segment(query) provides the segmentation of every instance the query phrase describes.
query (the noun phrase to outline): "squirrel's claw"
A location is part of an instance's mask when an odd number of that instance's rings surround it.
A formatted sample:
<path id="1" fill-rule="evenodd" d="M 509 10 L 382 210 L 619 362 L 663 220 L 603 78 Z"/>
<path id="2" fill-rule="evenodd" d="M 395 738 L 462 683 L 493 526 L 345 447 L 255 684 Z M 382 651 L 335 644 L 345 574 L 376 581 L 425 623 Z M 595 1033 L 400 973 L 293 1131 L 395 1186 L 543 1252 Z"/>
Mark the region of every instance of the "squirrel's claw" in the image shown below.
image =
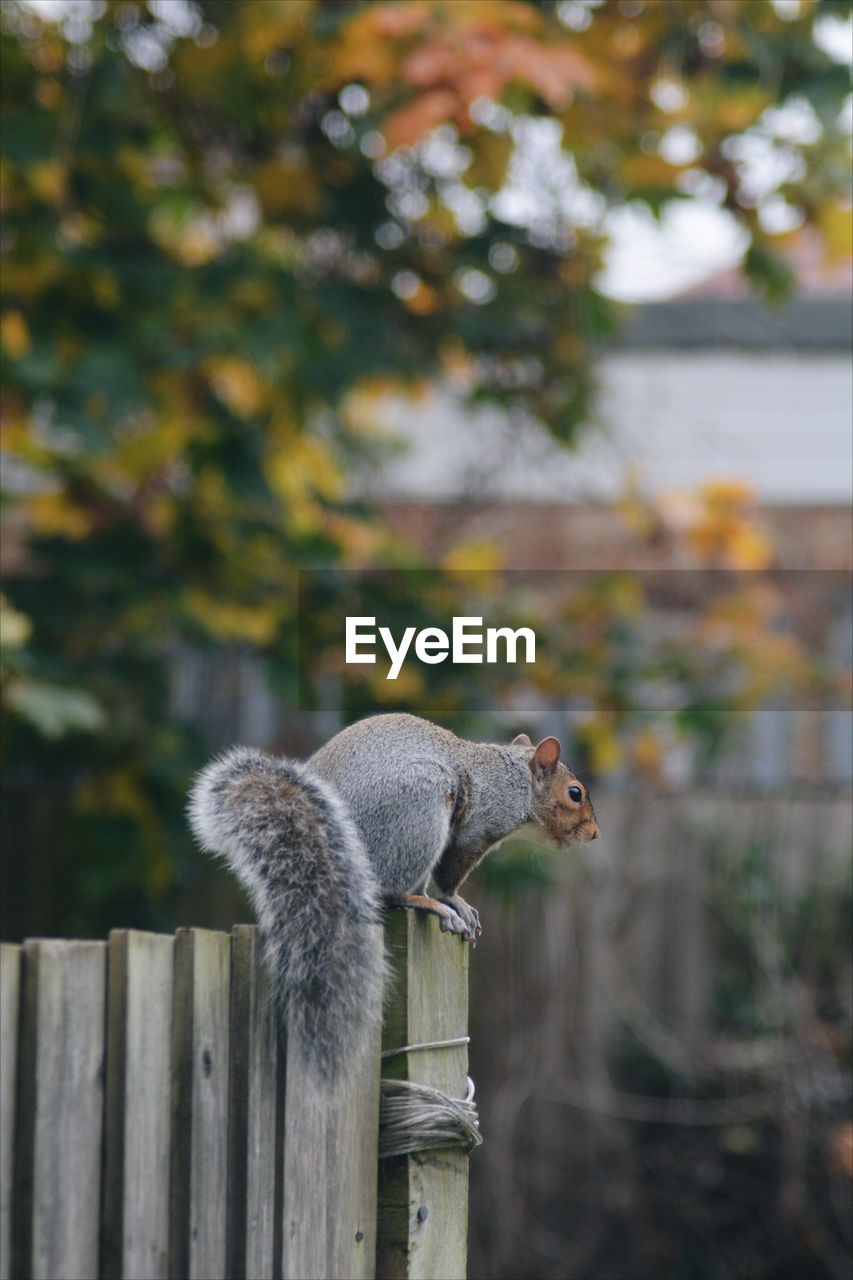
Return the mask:
<path id="1" fill-rule="evenodd" d="M 452 931 L 462 934 L 472 945 L 476 945 L 476 940 L 482 932 L 478 911 L 458 895 L 454 894 L 439 900 L 448 905 L 463 923 L 463 929 L 452 929 Z M 441 928 L 446 928 L 443 920 Z"/>
<path id="2" fill-rule="evenodd" d="M 438 899 L 418 894 L 411 894 L 396 898 L 386 898 L 386 905 L 392 908 L 421 910 L 436 915 L 439 919 L 441 931 L 456 934 L 473 943 L 480 928 L 477 913 L 462 900 L 454 895 L 450 898 Z"/>

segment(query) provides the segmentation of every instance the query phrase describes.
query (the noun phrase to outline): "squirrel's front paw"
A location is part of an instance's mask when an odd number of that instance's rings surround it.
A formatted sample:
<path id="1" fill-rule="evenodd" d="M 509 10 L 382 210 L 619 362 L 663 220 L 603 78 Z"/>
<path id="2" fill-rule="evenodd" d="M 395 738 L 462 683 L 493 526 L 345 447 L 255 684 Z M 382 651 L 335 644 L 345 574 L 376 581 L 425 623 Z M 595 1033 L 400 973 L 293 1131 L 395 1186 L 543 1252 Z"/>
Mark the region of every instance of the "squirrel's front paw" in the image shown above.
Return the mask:
<path id="1" fill-rule="evenodd" d="M 453 927 L 452 931 L 460 933 L 475 946 L 477 938 L 482 932 L 478 911 L 458 895 L 454 894 L 441 899 L 459 918 L 463 926 L 460 930 Z M 441 928 L 445 928 L 444 920 Z"/>
<path id="2" fill-rule="evenodd" d="M 460 935 L 469 941 L 469 927 L 459 914 L 455 910 L 451 908 L 446 913 L 439 916 L 439 922 L 441 931 Z"/>

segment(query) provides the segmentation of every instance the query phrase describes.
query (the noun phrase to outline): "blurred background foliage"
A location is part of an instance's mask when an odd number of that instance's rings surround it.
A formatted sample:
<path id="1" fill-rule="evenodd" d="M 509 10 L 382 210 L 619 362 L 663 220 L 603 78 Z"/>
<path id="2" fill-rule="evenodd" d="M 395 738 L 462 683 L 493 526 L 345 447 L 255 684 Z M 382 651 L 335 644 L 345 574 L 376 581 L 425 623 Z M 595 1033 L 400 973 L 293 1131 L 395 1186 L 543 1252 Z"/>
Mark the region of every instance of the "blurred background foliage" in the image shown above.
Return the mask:
<path id="1" fill-rule="evenodd" d="M 709 193 L 750 232 L 746 265 L 758 287 L 774 297 L 788 285 L 779 227 L 751 186 L 750 148 L 761 147 L 779 166 L 774 199 L 820 230 L 830 255 L 847 244 L 847 139 L 839 116 L 849 77 L 813 37 L 818 23 L 850 13 L 847 0 L 789 6 L 758 0 L 672 0 L 668 3 L 409 0 L 408 4 L 310 0 L 9 1 L 2 6 L 2 177 L 3 527 L 8 556 L 3 614 L 4 749 L 8 786 L 43 799 L 55 865 L 69 869 L 62 928 L 89 929 L 136 919 L 168 921 L 188 853 L 181 812 L 187 779 L 205 748 L 169 711 L 169 656 L 176 646 L 243 646 L 264 657 L 274 687 L 295 698 L 296 567 L 419 567 L 417 553 L 389 538 L 355 482 L 390 445 L 377 426 L 376 405 L 387 390 L 445 379 L 467 395 L 533 414 L 567 445 L 594 420 L 594 352 L 618 324 L 615 306 L 596 289 L 609 210 L 639 200 L 658 213 L 669 202 Z M 630 710 L 631 636 L 645 603 L 626 581 L 595 586 L 573 606 L 573 657 L 556 648 L 538 672 L 541 683 L 585 682 L 590 764 L 605 771 L 626 756 L 619 738 Z M 755 569 L 773 561 L 744 491 L 711 485 L 678 520 L 629 493 L 624 513 L 643 538 L 671 537 L 691 563 Z M 358 611 L 452 615 L 453 575 L 366 581 Z M 394 688 L 397 705 L 442 707 L 458 723 L 474 691 L 442 675 Z M 773 624 L 745 606 L 727 645 L 765 652 Z M 771 114 L 774 104 L 794 101 L 814 125 L 796 140 Z M 444 569 L 496 568 L 492 549 L 456 547 Z M 302 650 L 322 667 L 327 643 L 308 613 Z M 354 697 L 350 713 L 389 699 L 381 675 Z M 656 747 L 648 732 L 627 752 L 653 771 Z M 608 656 L 615 634 L 623 637 L 619 662 Z"/>

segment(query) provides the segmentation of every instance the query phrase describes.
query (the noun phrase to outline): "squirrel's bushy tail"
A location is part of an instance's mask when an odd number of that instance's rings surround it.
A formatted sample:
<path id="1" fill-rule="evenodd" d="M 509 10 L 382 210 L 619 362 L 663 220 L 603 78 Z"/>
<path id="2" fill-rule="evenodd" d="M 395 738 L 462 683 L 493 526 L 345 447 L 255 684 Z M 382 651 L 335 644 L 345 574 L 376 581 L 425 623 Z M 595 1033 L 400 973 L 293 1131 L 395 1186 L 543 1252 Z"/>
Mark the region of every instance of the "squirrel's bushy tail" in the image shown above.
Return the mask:
<path id="1" fill-rule="evenodd" d="M 206 850 L 222 857 L 247 890 L 255 908 L 278 1007 L 297 1043 L 321 1076 L 332 1081 L 360 1045 L 371 1011 L 379 1008 L 384 958 L 370 927 L 378 918 L 379 890 L 360 837 L 344 805 L 332 788 L 300 763 L 250 748 L 234 748 L 208 765 L 197 777 L 190 795 L 189 816 L 194 835 Z"/>

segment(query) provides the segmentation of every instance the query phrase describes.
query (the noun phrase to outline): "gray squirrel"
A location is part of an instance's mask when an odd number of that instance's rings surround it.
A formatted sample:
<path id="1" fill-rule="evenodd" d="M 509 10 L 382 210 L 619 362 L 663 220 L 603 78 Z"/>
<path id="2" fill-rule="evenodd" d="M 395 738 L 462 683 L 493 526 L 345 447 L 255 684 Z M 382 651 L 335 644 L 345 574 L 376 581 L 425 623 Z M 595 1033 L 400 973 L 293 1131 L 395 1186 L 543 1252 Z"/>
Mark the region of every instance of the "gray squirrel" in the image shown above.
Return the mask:
<path id="1" fill-rule="evenodd" d="M 595 839 L 600 832 L 586 788 L 561 761 L 559 740 L 548 736 L 535 747 L 524 733 L 507 745 L 472 743 L 426 720 L 406 713 L 371 716 L 340 731 L 305 763 L 238 746 L 211 762 L 196 778 L 189 800 L 189 822 L 201 847 L 223 858 L 248 892 L 255 909 L 279 1014 L 320 1078 L 332 1083 L 365 1035 L 365 1008 L 378 1008 L 385 961 L 370 932 L 382 905 L 426 911 L 438 916 L 441 928 L 473 943 L 481 931 L 478 914 L 456 892 L 470 871 L 497 842 L 530 822 L 548 842 L 559 847 Z M 441 896 L 426 896 L 431 875 Z"/>

